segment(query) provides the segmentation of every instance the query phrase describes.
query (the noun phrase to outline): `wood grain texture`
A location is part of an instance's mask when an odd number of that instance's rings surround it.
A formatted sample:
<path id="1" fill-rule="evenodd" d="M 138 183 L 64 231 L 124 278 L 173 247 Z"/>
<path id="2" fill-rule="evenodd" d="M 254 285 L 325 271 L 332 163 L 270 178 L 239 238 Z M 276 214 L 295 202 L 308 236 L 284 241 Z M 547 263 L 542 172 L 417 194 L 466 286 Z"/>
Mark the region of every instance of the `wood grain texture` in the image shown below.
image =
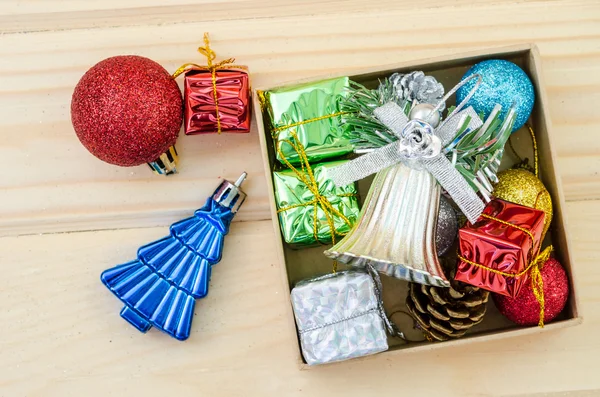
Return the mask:
<path id="1" fill-rule="evenodd" d="M 120 303 L 101 284 L 98 277 L 102 270 L 130 259 L 139 245 L 163 235 L 166 228 L 153 228 L 0 238 L 0 261 L 3 265 L 0 292 L 3 296 L 0 323 L 2 329 L 0 371 L 0 396 L 122 396 L 129 395 L 162 396 L 166 393 L 176 396 L 338 396 L 393 395 L 461 396 L 552 395 L 567 391 L 600 390 L 596 361 L 600 351 L 597 335 L 600 330 L 600 275 L 597 225 L 600 221 L 600 201 L 569 202 L 567 212 L 571 223 L 585 322 L 580 326 L 527 337 L 474 343 L 465 348 L 446 348 L 436 351 L 373 356 L 363 361 L 300 371 L 297 365 L 297 340 L 289 323 L 287 293 L 281 289 L 281 269 L 275 266 L 274 232 L 270 221 L 239 222 L 234 224 L 226 245 L 223 261 L 215 267 L 212 277 L 210 295 L 196 304 L 196 315 L 190 339 L 182 343 L 153 330 L 145 335 L 139 333 L 119 317 Z"/>
<path id="2" fill-rule="evenodd" d="M 390 9 L 409 9 L 449 8 L 472 5 L 472 0 L 426 0 L 418 2 L 390 0 L 380 0 L 367 11 L 362 0 L 291 0 L 274 3 L 268 0 L 174 0 L 170 1 L 150 0 L 137 0 L 125 2 L 114 0 L 95 0 L 91 1 L 69 0 L 4 0 L 0 5 L 0 30 L 6 32 L 24 32 L 123 26 L 135 26 L 165 24 L 179 24 L 189 22 L 200 22 L 256 19 L 267 20 L 274 17 L 283 17 L 290 18 L 302 16 L 324 14 L 347 15 L 369 11 L 380 11 Z M 524 1 L 479 0 L 479 6 L 498 5 L 511 6 Z M 525 0 L 525 2 L 535 3 L 540 0 Z"/>
<path id="3" fill-rule="evenodd" d="M 402 2 L 382 3 L 380 7 L 357 12 L 358 3 L 350 1 L 343 18 L 334 13 L 316 14 L 303 9 L 302 15 L 287 17 L 285 7 L 268 6 L 270 18 L 233 19 L 244 10 L 228 12 L 227 4 L 219 4 L 220 11 L 229 14 L 226 20 L 146 26 L 131 26 L 8 34 L 0 35 L 0 127 L 3 138 L 2 159 L 11 168 L 0 180 L 0 234 L 8 235 L 46 232 L 165 225 L 198 205 L 213 188 L 219 176 L 233 177 L 244 169 L 250 173 L 248 192 L 252 199 L 239 216 L 240 220 L 267 219 L 268 207 L 255 127 L 247 136 L 181 136 L 178 146 L 182 157 L 181 174 L 168 178 L 160 178 L 148 173 L 146 167 L 124 169 L 102 163 L 87 153 L 73 133 L 69 118 L 70 98 L 74 86 L 85 70 L 98 61 L 111 55 L 132 53 L 151 57 L 172 71 L 185 61 L 201 61 L 195 49 L 203 31 L 211 31 L 214 49 L 223 57 L 236 56 L 239 63 L 250 65 L 254 85 L 268 85 L 301 77 L 315 76 L 334 69 L 347 70 L 468 50 L 528 41 L 537 42 L 543 57 L 544 70 L 567 200 L 600 198 L 600 159 L 596 155 L 600 148 L 595 132 L 600 126 L 600 119 L 594 105 L 600 100 L 600 3 L 549 1 L 517 4 L 483 3 L 468 8 L 441 6 L 425 9 L 404 6 Z M 187 7 L 174 7 L 181 17 L 185 16 Z M 257 2 L 257 10 L 267 6 Z M 48 13 L 48 21 L 57 16 Z"/>
<path id="4" fill-rule="evenodd" d="M 600 2 L 593 0 L 474 1 L 470 0 L 291 1 L 173 0 L 1 0 L 0 5 L 0 153 L 4 168 L 0 180 L 0 253 L 0 396 L 31 396 L 295 396 L 444 395 L 455 396 L 600 396 L 597 359 L 600 354 L 600 276 L 597 226 L 600 221 L 600 114 L 596 109 L 600 99 Z M 87 153 L 74 135 L 69 118 L 70 98 L 74 85 L 86 70 L 101 59 L 118 54 L 139 54 L 156 60 L 172 71 L 186 61 L 201 61 L 195 50 L 204 31 L 210 31 L 217 54 L 224 58 L 232 56 L 250 67 L 254 84 L 263 86 L 338 70 L 348 70 L 520 42 L 535 42 L 540 49 L 565 194 L 584 321 L 580 326 L 535 336 L 471 344 L 468 348 L 446 348 L 437 351 L 374 356 L 363 361 L 305 371 L 297 369 L 297 338 L 290 329 L 287 291 L 282 290 L 283 269 L 276 267 L 276 252 L 256 128 L 248 135 L 180 136 L 181 174 L 166 179 L 154 176 L 143 167 L 125 169 L 104 164 Z M 155 331 L 142 335 L 118 317 L 119 303 L 100 283 L 99 274 L 104 269 L 132 258 L 138 246 L 166 234 L 166 226 L 197 208 L 222 177 L 235 178 L 243 169 L 251 174 L 245 190 L 250 195 L 228 237 L 223 261 L 214 270 L 209 297 L 198 302 L 192 337 L 182 344 Z"/>

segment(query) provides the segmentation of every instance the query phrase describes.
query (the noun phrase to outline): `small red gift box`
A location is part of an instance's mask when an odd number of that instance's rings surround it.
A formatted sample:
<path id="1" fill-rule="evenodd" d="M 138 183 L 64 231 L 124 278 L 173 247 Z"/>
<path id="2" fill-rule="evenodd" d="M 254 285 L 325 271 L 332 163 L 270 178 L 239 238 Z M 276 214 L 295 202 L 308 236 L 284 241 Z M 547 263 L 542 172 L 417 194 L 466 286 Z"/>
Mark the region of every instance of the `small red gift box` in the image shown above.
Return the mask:
<path id="1" fill-rule="evenodd" d="M 530 261 L 534 259 L 540 247 L 545 215 L 543 211 L 527 207 L 501 200 L 495 199 L 488 204 L 482 215 L 475 224 L 468 223 L 459 230 L 459 264 L 456 272 L 455 279 L 493 292 L 512 297 L 516 297 L 520 289 L 529 278 L 527 270 Z"/>
<path id="2" fill-rule="evenodd" d="M 221 132 L 248 133 L 250 129 L 250 115 L 249 102 L 250 94 L 248 73 L 243 70 L 230 70 L 226 69 L 214 71 L 214 80 L 212 71 L 201 69 L 190 69 L 185 75 L 184 93 L 185 131 L 186 135 Z"/>

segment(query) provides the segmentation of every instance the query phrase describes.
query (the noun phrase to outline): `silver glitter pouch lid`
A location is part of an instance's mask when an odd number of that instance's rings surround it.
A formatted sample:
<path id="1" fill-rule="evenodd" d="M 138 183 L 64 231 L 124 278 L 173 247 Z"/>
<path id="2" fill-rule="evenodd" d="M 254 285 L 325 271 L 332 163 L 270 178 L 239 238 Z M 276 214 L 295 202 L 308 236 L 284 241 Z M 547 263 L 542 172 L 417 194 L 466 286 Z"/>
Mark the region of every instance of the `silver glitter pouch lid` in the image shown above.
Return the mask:
<path id="1" fill-rule="evenodd" d="M 309 365 L 321 364 L 349 359 L 385 351 L 388 347 L 385 324 L 380 314 L 376 287 L 371 275 L 362 271 L 345 271 L 316 278 L 298 283 L 290 293 L 304 358 Z"/>

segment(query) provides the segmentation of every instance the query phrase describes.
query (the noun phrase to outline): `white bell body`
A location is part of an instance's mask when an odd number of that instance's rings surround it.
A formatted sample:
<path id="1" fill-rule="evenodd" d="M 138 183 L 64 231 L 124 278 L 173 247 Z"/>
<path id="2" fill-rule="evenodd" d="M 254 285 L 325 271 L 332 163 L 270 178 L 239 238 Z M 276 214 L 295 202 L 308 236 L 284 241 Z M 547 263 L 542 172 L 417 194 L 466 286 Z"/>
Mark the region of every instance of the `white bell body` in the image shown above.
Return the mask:
<path id="1" fill-rule="evenodd" d="M 383 274 L 417 283 L 443 287 L 448 287 L 449 283 L 442 270 L 437 255 L 435 243 L 437 220 L 440 197 L 440 186 L 432 175 L 426 170 L 421 170 L 400 163 L 381 171 L 376 175 L 362 209 L 358 222 L 349 234 L 324 254 L 329 257 L 353 266 L 362 267 L 368 263 Z"/>

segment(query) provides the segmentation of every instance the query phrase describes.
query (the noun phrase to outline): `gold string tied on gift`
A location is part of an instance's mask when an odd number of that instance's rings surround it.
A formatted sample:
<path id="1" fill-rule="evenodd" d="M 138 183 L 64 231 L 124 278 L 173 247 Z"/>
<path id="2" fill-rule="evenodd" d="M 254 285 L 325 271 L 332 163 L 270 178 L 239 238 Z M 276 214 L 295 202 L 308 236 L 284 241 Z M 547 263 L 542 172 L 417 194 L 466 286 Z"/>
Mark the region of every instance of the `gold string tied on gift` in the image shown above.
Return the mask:
<path id="1" fill-rule="evenodd" d="M 222 131 L 221 118 L 220 114 L 216 78 L 216 72 L 221 69 L 238 69 L 247 70 L 247 66 L 237 65 L 234 64 L 236 58 L 229 58 L 219 62 L 213 63 L 216 58 L 215 52 L 211 49 L 210 44 L 209 35 L 206 31 L 204 34 L 204 46 L 198 48 L 198 52 L 207 58 L 207 65 L 200 65 L 193 63 L 186 63 L 181 66 L 173 73 L 172 77 L 175 78 L 184 73 L 191 70 L 205 70 L 211 73 L 213 93 L 217 125 L 217 131 L 220 135 Z"/>
<path id="2" fill-rule="evenodd" d="M 328 198 L 320 193 L 318 184 L 316 180 L 303 145 L 298 138 L 294 130 L 289 132 L 292 139 L 282 140 L 282 143 L 286 143 L 291 146 L 298 156 L 300 160 L 300 170 L 290 163 L 279 145 L 277 150 L 283 162 L 309 190 L 313 194 L 314 198 L 305 202 L 288 206 L 278 209 L 278 213 L 301 207 L 314 206 L 313 219 L 313 230 L 315 241 L 319 242 L 318 234 L 319 230 L 318 215 L 317 217 L 319 207 L 325 215 L 332 237 L 332 243 L 335 244 L 336 235 L 343 236 L 347 233 L 338 233 L 335 228 L 334 217 L 341 219 L 351 228 L 353 226 L 351 222 L 348 218 L 332 205 Z M 336 195 L 339 197 L 355 197 L 357 194 L 347 193 Z M 337 261 L 333 261 L 333 273 L 337 272 Z"/>
<path id="3" fill-rule="evenodd" d="M 531 240 L 532 244 L 529 253 L 530 262 L 524 269 L 517 273 L 511 272 L 504 272 L 470 260 L 458 254 L 458 258 L 462 261 L 471 265 L 505 277 L 514 278 L 518 278 L 529 272 L 533 293 L 540 306 L 540 310 L 538 326 L 543 328 L 544 324 L 545 299 L 544 296 L 542 275 L 540 270 L 550 257 L 554 247 L 550 246 L 540 252 L 540 246 L 534 256 L 533 254 L 533 248 L 535 241 L 533 234 L 529 230 L 522 227 L 486 214 L 482 214 L 481 217 L 495 221 L 505 225 L 519 230 L 525 233 Z"/>
<path id="4" fill-rule="evenodd" d="M 287 129 L 292 129 L 296 127 L 319 121 L 328 119 L 352 113 L 347 111 L 339 111 L 333 113 L 316 117 L 303 120 L 289 124 L 277 126 L 276 128 L 274 125 L 271 131 L 272 138 L 277 139 L 280 132 Z M 268 101 L 267 97 L 266 92 L 261 90 L 257 90 L 257 94 L 261 108 L 264 112 L 268 107 Z"/>
<path id="5" fill-rule="evenodd" d="M 351 113 L 344 111 L 341 111 L 330 114 L 303 120 L 290 124 L 277 127 L 272 130 L 272 137 L 277 138 L 280 132 L 287 129 L 290 129 L 307 124 L 340 116 L 345 115 Z"/>

